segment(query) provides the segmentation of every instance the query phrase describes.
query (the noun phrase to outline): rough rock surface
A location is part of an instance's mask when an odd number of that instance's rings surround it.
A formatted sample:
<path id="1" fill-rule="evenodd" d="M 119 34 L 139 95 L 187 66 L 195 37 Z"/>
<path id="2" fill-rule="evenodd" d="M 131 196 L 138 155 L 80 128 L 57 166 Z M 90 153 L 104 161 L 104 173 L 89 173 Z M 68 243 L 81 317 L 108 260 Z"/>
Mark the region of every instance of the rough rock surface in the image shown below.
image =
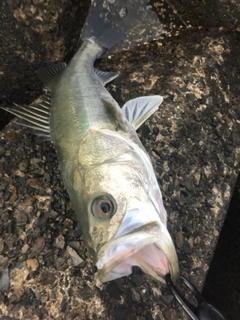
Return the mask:
<path id="1" fill-rule="evenodd" d="M 240 144 L 239 81 L 240 30 L 239 19 L 240 6 L 237 1 L 213 1 L 206 3 L 193 1 L 173 1 L 185 21 L 195 27 L 191 29 L 182 28 L 178 35 L 174 32 L 173 36 L 99 62 L 98 67 L 104 70 L 118 70 L 122 75 L 108 86 L 111 93 L 121 105 L 129 99 L 141 95 L 162 94 L 165 101 L 158 112 L 140 128 L 139 134 L 153 162 L 162 191 L 169 218 L 168 227 L 177 247 L 181 271 L 201 290 L 216 245 L 239 169 Z M 61 181 L 55 153 L 51 144 L 31 135 L 27 129 L 21 128 L 12 121 L 0 134 L 0 319 L 165 319 L 187 319 L 166 289 L 160 288 L 158 283 L 148 278 L 136 268 L 131 276 L 108 283 L 100 287 L 96 284 L 94 270 L 66 192 Z M 33 74 L 33 70 L 56 61 L 70 58 L 86 14 L 86 7 L 77 1 L 9 0 L 1 2 L 2 24 L 0 35 L 2 51 L 0 57 L 1 66 L 0 75 L 1 105 L 9 105 L 13 102 L 28 104 L 39 95 L 41 85 Z"/>

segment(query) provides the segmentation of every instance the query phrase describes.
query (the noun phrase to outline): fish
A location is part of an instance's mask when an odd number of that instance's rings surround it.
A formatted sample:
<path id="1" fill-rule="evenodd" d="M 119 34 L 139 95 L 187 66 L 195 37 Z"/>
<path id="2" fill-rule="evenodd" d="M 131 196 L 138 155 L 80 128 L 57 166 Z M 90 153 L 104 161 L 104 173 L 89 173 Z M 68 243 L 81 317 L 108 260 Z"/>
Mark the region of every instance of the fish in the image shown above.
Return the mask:
<path id="1" fill-rule="evenodd" d="M 178 259 L 173 241 L 167 229 L 167 214 L 163 203 L 162 196 L 151 161 L 138 136 L 136 131 L 159 107 L 163 99 L 160 95 L 142 96 L 129 100 L 121 108 L 104 86 L 118 76 L 118 72 L 104 72 L 93 67 L 97 59 L 160 37 L 162 33 L 160 22 L 156 14 L 148 5 L 146 0 L 93 0 L 80 38 L 81 44 L 69 64 L 62 63 L 46 68 L 40 69 L 37 73 L 47 89 L 44 101 L 39 104 L 34 103 L 28 106 L 2 107 L 17 116 L 20 124 L 35 130 L 35 133 L 52 142 L 56 152 L 62 179 L 71 201 L 73 209 L 79 222 L 87 248 L 97 268 L 97 276 L 100 282 L 106 282 L 132 274 L 132 266 L 138 266 L 148 275 L 165 284 L 165 275 L 170 273 L 173 281 L 177 280 L 179 276 Z"/>

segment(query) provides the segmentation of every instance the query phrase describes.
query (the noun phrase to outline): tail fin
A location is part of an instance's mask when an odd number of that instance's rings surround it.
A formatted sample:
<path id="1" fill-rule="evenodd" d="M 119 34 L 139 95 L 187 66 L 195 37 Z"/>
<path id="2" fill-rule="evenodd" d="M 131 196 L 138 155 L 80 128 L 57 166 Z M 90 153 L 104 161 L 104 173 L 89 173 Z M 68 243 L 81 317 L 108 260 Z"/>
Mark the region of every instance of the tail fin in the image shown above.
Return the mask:
<path id="1" fill-rule="evenodd" d="M 148 4 L 149 0 L 92 0 L 92 4 L 81 35 L 81 39 L 90 39 L 107 49 L 111 48 L 110 52 L 115 52 L 128 49 L 133 47 L 150 41 L 159 39 L 164 30 L 161 25 L 157 15 Z"/>

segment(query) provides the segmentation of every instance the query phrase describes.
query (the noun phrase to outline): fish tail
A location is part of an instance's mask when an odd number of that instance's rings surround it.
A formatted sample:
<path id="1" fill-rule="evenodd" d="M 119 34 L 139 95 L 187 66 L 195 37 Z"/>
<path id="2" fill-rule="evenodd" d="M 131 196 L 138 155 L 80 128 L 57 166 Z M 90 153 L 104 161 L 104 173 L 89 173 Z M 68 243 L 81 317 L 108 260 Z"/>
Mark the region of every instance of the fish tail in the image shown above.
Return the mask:
<path id="1" fill-rule="evenodd" d="M 152 6 L 148 5 L 149 0 L 93 0 L 80 38 L 83 40 L 87 39 L 91 40 L 100 45 L 108 50 L 108 54 L 124 50 L 127 50 L 133 47 L 150 41 L 159 39 L 163 33 L 163 29 L 160 22 L 157 14 L 153 10 Z"/>

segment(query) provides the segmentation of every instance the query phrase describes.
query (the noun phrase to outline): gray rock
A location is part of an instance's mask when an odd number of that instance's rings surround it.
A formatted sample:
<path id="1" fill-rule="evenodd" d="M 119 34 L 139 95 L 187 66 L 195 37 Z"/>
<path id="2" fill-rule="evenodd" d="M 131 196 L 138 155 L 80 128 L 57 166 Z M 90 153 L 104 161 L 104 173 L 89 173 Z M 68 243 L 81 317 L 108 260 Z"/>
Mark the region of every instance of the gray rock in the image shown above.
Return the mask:
<path id="1" fill-rule="evenodd" d="M 0 277 L 0 292 L 5 293 L 9 291 L 10 286 L 9 271 L 7 267 L 1 274 Z"/>
<path id="2" fill-rule="evenodd" d="M 67 252 L 69 255 L 71 259 L 72 265 L 75 267 L 83 267 L 85 263 L 83 259 L 76 253 L 76 251 L 69 246 L 67 246 Z"/>

